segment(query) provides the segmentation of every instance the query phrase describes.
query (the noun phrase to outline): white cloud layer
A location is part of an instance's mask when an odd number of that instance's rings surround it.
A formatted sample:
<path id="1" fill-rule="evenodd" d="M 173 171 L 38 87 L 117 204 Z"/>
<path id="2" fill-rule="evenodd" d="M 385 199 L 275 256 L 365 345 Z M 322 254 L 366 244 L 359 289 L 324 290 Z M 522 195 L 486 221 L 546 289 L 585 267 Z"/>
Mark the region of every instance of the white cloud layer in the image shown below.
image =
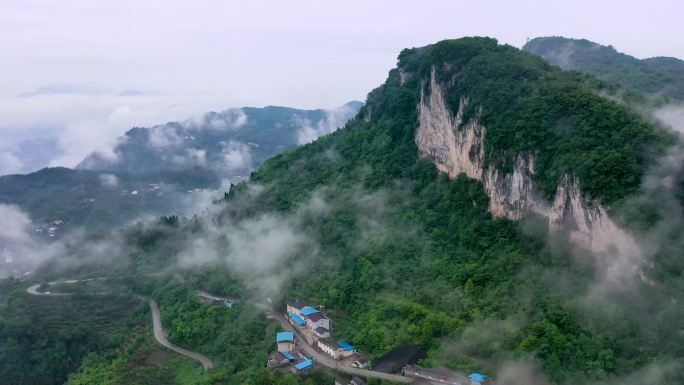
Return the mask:
<path id="1" fill-rule="evenodd" d="M 0 60 L 0 132 L 5 139 L 52 137 L 59 139 L 51 165 L 73 166 L 91 151 L 109 149 L 115 138 L 132 126 L 149 126 L 231 106 L 281 105 L 302 108 L 322 108 L 340 105 L 350 100 L 363 100 L 367 92 L 383 82 L 401 49 L 428 44 L 446 38 L 485 34 L 519 47 L 529 36 L 558 35 L 587 38 L 641 57 L 664 55 L 684 57 L 684 31 L 678 26 L 683 4 L 674 0 L 635 1 L 628 4 L 598 3 L 584 0 L 545 7 L 537 0 L 527 0 L 510 3 L 492 0 L 437 1 L 428 3 L 409 0 L 371 2 L 249 1 L 230 2 L 209 0 L 200 7 L 182 0 L 152 1 L 112 0 L 95 3 L 78 0 L 51 1 L 33 0 L 0 2 L 0 45 L 7 60 Z M 10 151 L 13 157 L 0 172 L 16 171 L 24 161 L 20 152 Z M 301 143 L 327 132 L 326 127 L 310 127 L 302 132 Z M 454 15 L 469 15 L 454 22 Z M 216 121 L 216 128 L 221 130 L 224 122 Z M 8 152 L 9 146 L 0 146 L 0 152 Z"/>

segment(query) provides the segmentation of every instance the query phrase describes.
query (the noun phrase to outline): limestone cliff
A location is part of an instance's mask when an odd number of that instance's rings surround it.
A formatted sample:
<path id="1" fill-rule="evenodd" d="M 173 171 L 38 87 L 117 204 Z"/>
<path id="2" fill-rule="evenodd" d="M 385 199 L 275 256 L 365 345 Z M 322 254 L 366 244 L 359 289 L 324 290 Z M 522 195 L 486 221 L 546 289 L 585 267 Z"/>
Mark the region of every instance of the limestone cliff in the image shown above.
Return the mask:
<path id="1" fill-rule="evenodd" d="M 551 231 L 567 230 L 575 241 L 595 252 L 606 252 L 614 250 L 620 254 L 639 255 L 638 247 L 632 238 L 612 221 L 601 204 L 587 199 L 582 196 L 578 180 L 570 175 L 565 176 L 557 188 L 554 199 L 551 203 L 541 195 L 534 179 L 535 171 L 535 160 L 533 155 L 519 154 L 515 160 L 512 173 L 504 173 L 492 164 L 485 166 L 485 148 L 484 144 L 486 129 L 479 121 L 479 112 L 466 123 L 463 117 L 470 100 L 466 97 L 461 98 L 458 110 L 454 116 L 446 103 L 445 90 L 437 80 L 434 68 L 431 75 L 429 91 L 422 91 L 419 108 L 419 124 L 415 140 L 422 157 L 431 160 L 438 169 L 454 177 L 461 173 L 481 181 L 490 199 L 490 211 L 494 216 L 517 220 L 531 213 L 547 217 Z"/>

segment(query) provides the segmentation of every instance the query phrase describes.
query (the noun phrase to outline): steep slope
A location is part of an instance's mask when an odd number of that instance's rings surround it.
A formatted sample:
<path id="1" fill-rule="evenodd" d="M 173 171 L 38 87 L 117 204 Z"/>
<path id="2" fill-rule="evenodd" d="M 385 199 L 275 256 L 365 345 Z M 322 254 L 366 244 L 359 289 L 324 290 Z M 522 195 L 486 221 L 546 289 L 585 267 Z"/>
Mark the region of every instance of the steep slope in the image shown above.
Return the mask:
<path id="1" fill-rule="evenodd" d="M 523 49 L 540 56 L 551 63 L 566 69 L 576 70 L 594 75 L 603 80 L 630 90 L 657 96 L 662 96 L 674 101 L 684 101 L 684 61 L 670 57 L 657 57 L 641 59 L 619 52 L 613 46 L 606 46 L 583 39 L 572 39 L 561 37 L 537 37 L 526 43 Z"/>
<path id="2" fill-rule="evenodd" d="M 598 95 L 609 88 L 595 79 L 559 69 L 534 56 L 486 38 L 466 38 L 403 51 L 384 85 L 371 92 L 359 116 L 338 132 L 268 160 L 249 182 L 237 186 L 226 195 L 227 207 L 214 223 L 295 216 L 292 226 L 317 244 L 274 264 L 286 288 L 270 294 L 314 299 L 339 312 L 338 332 L 377 357 L 403 342 L 416 342 L 430 350 L 427 363 L 490 371 L 507 360 L 532 359 L 554 383 L 584 383 L 638 372 L 656 359 L 669 364 L 682 358 L 682 308 L 662 296 L 661 286 L 648 286 L 638 279 L 638 270 L 659 282 L 676 282 L 681 253 L 656 258 L 650 267 L 627 257 L 628 274 L 613 268 L 614 255 L 573 260 L 573 241 L 596 250 L 634 245 L 631 237 L 613 223 L 607 212 L 638 190 L 645 171 L 671 139 L 623 106 Z M 621 283 L 629 282 L 639 294 L 619 294 L 608 313 L 584 305 L 596 288 Z M 535 214 L 548 217 L 545 225 L 524 227 L 512 220 Z M 571 232 L 570 243 L 552 235 L 554 248 L 546 247 L 547 228 Z M 675 363 L 663 375 L 663 383 L 674 384 L 683 377 Z M 674 298 L 683 298 L 676 284 L 665 290 Z"/>
<path id="3" fill-rule="evenodd" d="M 572 237 L 580 244 L 596 252 L 606 252 L 616 247 L 620 253 L 638 253 L 636 243 L 610 219 L 605 208 L 598 202 L 586 199 L 583 195 L 577 178 L 570 174 L 564 174 L 550 203 L 540 193 L 539 185 L 536 180 L 536 156 L 527 152 L 516 154 L 512 167 L 512 172 L 506 173 L 493 163 L 485 164 L 487 157 L 485 147 L 487 128 L 480 123 L 481 106 L 470 121 L 464 122 L 464 114 L 469 105 L 469 98 L 461 95 L 456 116 L 451 112 L 447 105 L 444 87 L 436 81 L 436 69 L 432 68 L 428 93 L 422 91 L 419 110 L 419 124 L 416 134 L 416 143 L 423 157 L 435 163 L 437 168 L 453 178 L 464 172 L 468 177 L 481 181 L 490 201 L 490 211 L 493 216 L 517 220 L 531 214 L 541 215 L 548 218 L 549 227 L 555 231 L 561 231 L 568 228 L 572 229 Z"/>

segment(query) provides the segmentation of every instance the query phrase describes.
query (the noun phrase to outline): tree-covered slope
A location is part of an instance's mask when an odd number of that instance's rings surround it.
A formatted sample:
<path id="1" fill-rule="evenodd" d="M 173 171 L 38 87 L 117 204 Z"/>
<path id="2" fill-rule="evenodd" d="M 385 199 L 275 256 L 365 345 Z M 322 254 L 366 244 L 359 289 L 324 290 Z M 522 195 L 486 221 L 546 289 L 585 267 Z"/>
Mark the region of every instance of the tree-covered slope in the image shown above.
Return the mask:
<path id="1" fill-rule="evenodd" d="M 664 97 L 673 101 L 684 101 L 684 61 L 670 57 L 657 57 L 641 59 L 619 52 L 613 46 L 606 46 L 583 39 L 573 39 L 561 37 L 538 37 L 527 42 L 523 49 L 540 56 L 551 63 L 566 69 L 576 70 L 591 74 L 612 84 L 618 85 L 633 91 Z"/>
<path id="2" fill-rule="evenodd" d="M 58 237 L 71 229 L 82 226 L 90 230 L 100 230 L 123 225 L 146 216 L 155 216 L 182 213 L 192 205 L 193 189 L 214 189 L 220 187 L 220 181 L 213 172 L 203 168 L 199 168 L 177 171 L 161 171 L 132 174 L 123 172 L 109 173 L 63 168 L 47 168 L 30 174 L 22 175 L 8 175 L 0 177 L 0 203 L 19 206 L 33 220 L 39 236 L 48 237 L 49 227 L 56 227 Z"/>
<path id="3" fill-rule="evenodd" d="M 590 262 L 572 259 L 571 247 L 559 239 L 553 248 L 547 248 L 545 229 L 492 218 L 480 183 L 462 176 L 452 181 L 420 158 L 414 141 L 421 90 L 425 91 L 432 68 L 437 68 L 455 115 L 460 97 L 469 96 L 472 108 L 465 115 L 480 113 L 482 122 L 488 129 L 485 139 L 488 158 L 504 170 L 516 152 L 531 152 L 539 156 L 538 177 L 546 189 L 553 190 L 562 172 L 578 175 L 587 194 L 613 203 L 636 191 L 645 169 L 665 139 L 657 130 L 629 110 L 596 94 L 608 86 L 576 73 L 564 72 L 529 54 L 485 38 L 466 38 L 403 51 L 385 84 L 370 93 L 362 113 L 346 127 L 311 144 L 268 160 L 247 184 L 238 185 L 227 196 L 227 217 L 242 218 L 275 211 L 290 216 L 313 197 L 326 203 L 323 215 L 308 217 L 300 229 L 318 241 L 320 260 L 308 266 L 306 276 L 288 280 L 286 294 L 318 300 L 336 311 L 338 331 L 377 357 L 402 342 L 415 341 L 431 350 L 427 363 L 495 371 L 496 362 L 532 359 L 554 383 L 580 383 L 615 378 L 643 369 L 656 362 L 676 362 L 684 356 L 680 343 L 684 337 L 682 310 L 671 304 L 611 301 L 611 313 L 587 306 L 586 299 L 601 276 Z M 664 374 L 663 383 L 682 381 L 681 370 Z M 676 279 L 677 273 L 670 267 L 659 279 Z M 634 284 L 654 298 L 660 296 L 638 282 Z M 668 262 L 681 267 L 680 257 Z M 246 197 L 254 201 L 245 208 Z"/>
<path id="4" fill-rule="evenodd" d="M 185 221 L 167 217 L 159 227 L 136 226 L 125 235 L 132 249 L 121 266 L 100 269 L 131 277 L 157 270 L 183 269 L 189 277 L 184 285 L 171 280 L 131 279 L 133 290 L 159 299 L 170 340 L 215 359 L 217 370 L 204 377 L 176 379 L 178 383 L 252 384 L 297 383 L 296 377 L 278 377 L 263 370 L 263 359 L 273 346 L 273 325 L 247 304 L 270 298 L 277 303 L 295 297 L 323 304 L 333 318 L 333 337 L 349 340 L 376 359 L 395 346 L 411 341 L 429 350 L 424 366 L 444 365 L 462 371 L 475 369 L 495 376 L 502 383 L 532 384 L 522 373 L 536 372 L 554 384 L 606 384 L 629 383 L 670 385 L 684 383 L 684 308 L 682 224 L 670 223 L 667 247 L 653 251 L 638 277 L 626 287 L 610 287 L 602 278 L 602 261 L 588 254 L 579 254 L 562 234 L 549 234 L 546 224 L 530 218 L 520 223 L 492 217 L 483 184 L 464 175 L 451 179 L 420 157 L 416 141 L 421 93 L 428 92 L 433 67 L 445 91 L 450 110 L 456 114 L 462 96 L 471 99 L 465 117 L 478 117 L 487 130 L 484 138 L 488 161 L 506 172 L 518 152 L 534 153 L 538 160 L 536 180 L 551 192 L 564 172 L 577 175 L 586 193 L 616 206 L 632 197 L 643 180 L 645 171 L 669 139 L 626 107 L 597 96 L 612 89 L 594 78 L 559 70 L 535 56 L 486 38 L 465 38 L 403 51 L 385 83 L 370 93 L 364 109 L 342 129 L 266 161 L 247 181 L 231 188 L 221 205 L 213 205 L 204 216 Z M 99 378 L 120 378 L 127 370 L 121 361 L 140 359 L 139 355 L 122 354 L 110 363 L 106 358 L 85 364 L 73 378 L 76 384 Z M 200 307 L 190 290 L 195 287 L 226 295 L 240 294 L 246 306 L 224 312 Z"/>

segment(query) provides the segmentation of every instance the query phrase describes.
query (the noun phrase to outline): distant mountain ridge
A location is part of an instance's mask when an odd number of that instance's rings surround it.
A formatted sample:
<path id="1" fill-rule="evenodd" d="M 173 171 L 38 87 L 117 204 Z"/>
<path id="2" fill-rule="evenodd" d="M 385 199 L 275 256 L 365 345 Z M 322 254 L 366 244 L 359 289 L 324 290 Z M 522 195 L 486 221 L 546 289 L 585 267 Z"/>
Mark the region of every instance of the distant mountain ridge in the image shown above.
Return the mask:
<path id="1" fill-rule="evenodd" d="M 684 101 L 684 61 L 673 57 L 656 57 L 644 59 L 639 59 L 618 51 L 612 46 L 606 46 L 584 39 L 574 39 L 555 36 L 551 37 L 538 37 L 531 40 L 524 45 L 522 49 L 537 55 L 551 63 L 564 69 L 575 70 L 588 73 L 612 84 L 636 91 L 677 101 Z"/>
<path id="2" fill-rule="evenodd" d="M 266 159 L 278 153 L 297 145 L 307 143 L 324 134 L 328 134 L 343 125 L 357 113 L 363 103 L 354 101 L 332 110 L 304 110 L 273 106 L 258 108 L 249 107 L 228 109 L 221 112 L 212 112 L 181 122 L 172 122 L 148 128 L 137 127 L 127 131 L 114 148 L 111 154 L 91 153 L 76 168 L 91 170 L 138 173 L 162 170 L 179 170 L 196 167 L 201 167 L 216 171 L 222 178 L 240 175 L 245 176 Z"/>
<path id="3" fill-rule="evenodd" d="M 270 106 L 262 108 L 249 107 L 229 109 L 222 112 L 210 112 L 182 122 L 172 122 L 148 128 L 136 127 L 127 131 L 110 153 L 91 153 L 75 169 L 61 168 L 46 168 L 30 174 L 0 176 L 0 203 L 17 205 L 35 220 L 37 228 L 56 221 L 65 227 L 85 226 L 89 230 L 121 225 L 146 216 L 181 214 L 198 199 L 194 194 L 202 190 L 215 190 L 228 183 L 244 180 L 256 168 L 268 158 L 333 131 L 357 114 L 363 103 L 354 101 L 332 110 L 303 110 L 285 107 Z"/>

